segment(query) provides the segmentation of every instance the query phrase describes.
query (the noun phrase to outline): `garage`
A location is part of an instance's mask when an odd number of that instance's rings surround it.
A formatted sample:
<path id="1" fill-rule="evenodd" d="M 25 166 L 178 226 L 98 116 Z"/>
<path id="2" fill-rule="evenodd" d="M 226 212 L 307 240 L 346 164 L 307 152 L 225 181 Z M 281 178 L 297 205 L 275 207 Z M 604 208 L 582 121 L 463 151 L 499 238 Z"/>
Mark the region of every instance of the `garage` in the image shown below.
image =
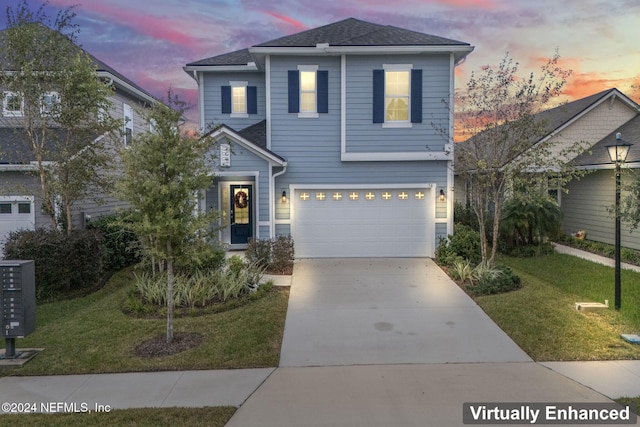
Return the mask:
<path id="1" fill-rule="evenodd" d="M 291 204 L 293 216 L 292 221 L 292 233 L 295 244 L 295 257 L 304 258 L 357 257 L 424 257 L 433 256 L 435 236 L 434 224 L 433 195 L 428 185 L 423 187 L 363 188 L 338 187 L 334 188 L 294 188 Z"/>
<path id="2" fill-rule="evenodd" d="M 34 229 L 35 225 L 35 219 L 34 198 L 29 196 L 0 196 L 0 249 L 4 250 L 4 244 L 8 236 L 11 232 L 23 229 Z"/>

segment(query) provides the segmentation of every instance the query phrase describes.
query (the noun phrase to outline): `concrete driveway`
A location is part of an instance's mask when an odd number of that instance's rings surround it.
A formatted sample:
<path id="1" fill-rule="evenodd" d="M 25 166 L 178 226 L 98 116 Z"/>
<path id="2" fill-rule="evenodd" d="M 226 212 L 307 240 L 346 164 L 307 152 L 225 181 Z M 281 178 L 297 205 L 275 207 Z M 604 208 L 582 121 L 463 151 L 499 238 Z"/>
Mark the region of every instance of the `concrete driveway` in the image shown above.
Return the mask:
<path id="1" fill-rule="evenodd" d="M 418 258 L 394 259 L 305 259 L 296 261 L 290 295 L 280 363 L 281 367 L 400 364 L 499 362 L 531 362 L 530 358 L 431 260 Z"/>

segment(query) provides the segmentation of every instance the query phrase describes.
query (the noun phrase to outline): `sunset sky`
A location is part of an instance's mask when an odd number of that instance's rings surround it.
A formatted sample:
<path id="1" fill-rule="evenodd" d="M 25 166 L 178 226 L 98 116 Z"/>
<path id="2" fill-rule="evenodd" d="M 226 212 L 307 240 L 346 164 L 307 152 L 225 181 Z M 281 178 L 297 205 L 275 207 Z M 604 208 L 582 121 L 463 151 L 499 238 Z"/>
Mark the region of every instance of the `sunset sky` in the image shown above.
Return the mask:
<path id="1" fill-rule="evenodd" d="M 158 97 L 163 98 L 170 87 L 183 98 L 195 104 L 197 99 L 196 83 L 181 69 L 186 63 L 243 48 L 279 37 L 352 17 L 380 24 L 386 24 L 471 43 L 476 48 L 456 72 L 456 88 L 464 87 L 471 71 L 486 65 L 497 65 L 507 52 L 521 64 L 522 73 L 537 70 L 558 48 L 564 68 L 573 70 L 573 75 L 564 90 L 566 100 L 572 100 L 613 87 L 631 95 L 630 85 L 640 80 L 640 46 L 637 39 L 640 22 L 640 2 L 636 0 L 326 0 L 281 0 L 277 2 L 254 0 L 51 0 L 47 13 L 51 16 L 70 5 L 77 5 L 75 22 L 80 26 L 79 42 L 84 48 Z M 15 5 L 19 0 L 0 0 L 1 5 Z M 3 9 L 0 16 L 0 26 L 4 28 L 6 19 Z M 30 0 L 29 4 L 37 7 L 42 3 L 38 0 Z"/>

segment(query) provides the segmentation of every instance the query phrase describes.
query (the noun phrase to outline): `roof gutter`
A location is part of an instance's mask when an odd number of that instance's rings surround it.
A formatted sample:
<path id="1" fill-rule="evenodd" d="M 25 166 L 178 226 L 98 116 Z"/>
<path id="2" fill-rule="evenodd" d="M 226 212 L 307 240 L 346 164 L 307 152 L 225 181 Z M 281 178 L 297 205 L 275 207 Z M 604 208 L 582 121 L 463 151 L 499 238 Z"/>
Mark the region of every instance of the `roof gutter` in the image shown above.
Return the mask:
<path id="1" fill-rule="evenodd" d="M 114 82 L 121 87 L 127 92 L 147 101 L 150 104 L 155 104 L 159 101 L 154 98 L 148 94 L 142 91 L 114 75 L 108 72 L 104 71 L 98 71 L 97 73 L 98 77 L 103 78 L 109 79 L 111 85 Z"/>

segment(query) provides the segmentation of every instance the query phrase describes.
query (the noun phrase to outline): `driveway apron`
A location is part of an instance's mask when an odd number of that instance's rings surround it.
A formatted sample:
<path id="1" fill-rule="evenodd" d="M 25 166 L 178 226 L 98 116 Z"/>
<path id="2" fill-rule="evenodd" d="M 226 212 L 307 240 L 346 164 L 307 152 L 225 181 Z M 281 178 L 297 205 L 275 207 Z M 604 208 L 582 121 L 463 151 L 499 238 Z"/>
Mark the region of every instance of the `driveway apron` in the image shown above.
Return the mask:
<path id="1" fill-rule="evenodd" d="M 419 258 L 304 259 L 296 261 L 291 289 L 280 362 L 281 367 L 356 365 L 498 362 L 531 362 L 530 358 L 430 259 Z"/>

